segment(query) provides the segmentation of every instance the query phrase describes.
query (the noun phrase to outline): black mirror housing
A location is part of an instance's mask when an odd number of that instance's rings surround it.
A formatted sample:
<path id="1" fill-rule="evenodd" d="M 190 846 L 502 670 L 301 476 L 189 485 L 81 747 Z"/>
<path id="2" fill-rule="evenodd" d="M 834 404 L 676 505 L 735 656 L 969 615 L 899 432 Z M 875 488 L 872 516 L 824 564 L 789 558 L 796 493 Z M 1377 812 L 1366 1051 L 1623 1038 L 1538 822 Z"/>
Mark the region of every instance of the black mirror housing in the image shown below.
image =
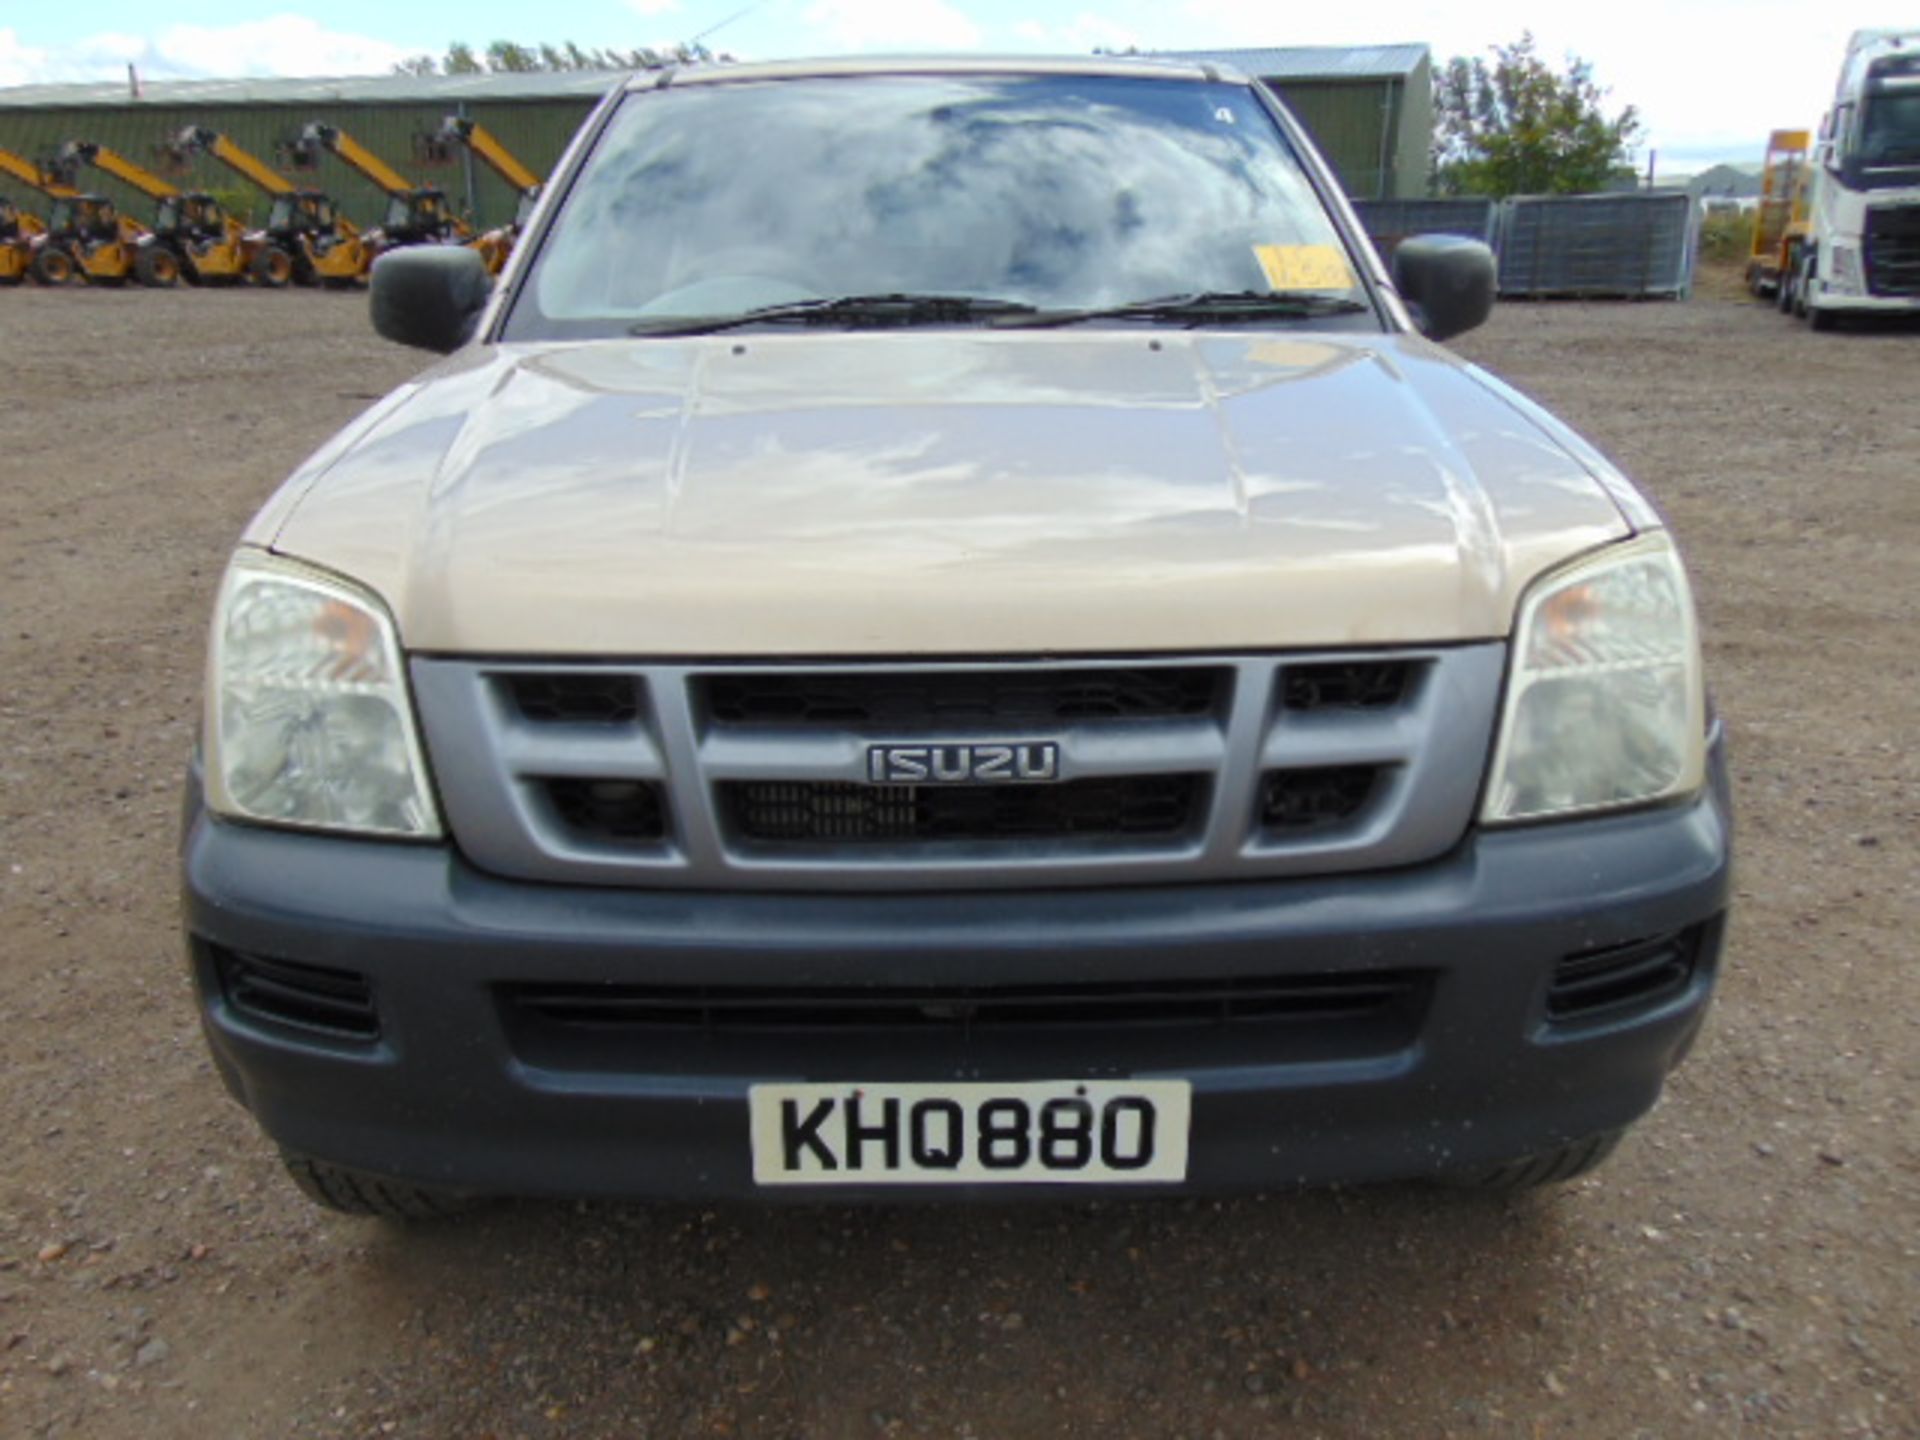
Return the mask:
<path id="1" fill-rule="evenodd" d="M 1395 285 L 1412 310 L 1421 334 L 1438 342 L 1471 330 L 1487 321 L 1497 294 L 1497 264 L 1491 249 L 1483 243 L 1460 236 L 1433 234 L 1409 237 L 1396 250 L 1392 264 Z"/>
<path id="2" fill-rule="evenodd" d="M 370 307 L 373 326 L 380 335 L 397 343 L 445 354 L 459 348 L 471 338 L 476 321 L 490 296 L 493 283 L 480 254 L 464 245 L 408 246 L 381 254 L 373 264 L 370 280 Z"/>

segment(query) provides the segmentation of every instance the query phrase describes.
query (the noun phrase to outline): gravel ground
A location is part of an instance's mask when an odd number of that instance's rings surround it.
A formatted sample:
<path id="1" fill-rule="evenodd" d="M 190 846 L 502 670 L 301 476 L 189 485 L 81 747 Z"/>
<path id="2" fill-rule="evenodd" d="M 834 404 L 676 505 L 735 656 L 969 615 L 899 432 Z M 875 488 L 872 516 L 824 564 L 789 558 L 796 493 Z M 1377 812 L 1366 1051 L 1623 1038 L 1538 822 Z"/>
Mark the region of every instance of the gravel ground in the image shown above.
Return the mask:
<path id="1" fill-rule="evenodd" d="M 1753 304 L 1511 306 L 1461 348 L 1543 399 L 1620 458 L 1672 515 L 1697 570 L 1713 681 L 1731 726 L 1742 831 L 1738 906 L 1722 993 L 1706 1037 L 1658 1110 L 1595 1178 L 1516 1203 L 1403 1187 L 1195 1203 L 859 1211 L 510 1206 L 413 1233 L 320 1214 L 299 1198 L 205 1059 L 178 953 L 173 849 L 179 772 L 192 737 L 205 618 L 224 554 L 246 517 L 301 454 L 417 365 L 367 332 L 362 302 L 324 294 L 0 293 L 12 361 L 0 472 L 0 972 L 10 1020 L 0 1090 L 13 1144 L 0 1176 L 0 1437 L 1149 1436 L 1920 1436 L 1920 996 L 1914 637 L 1920 621 L 1920 333 L 1814 335 Z"/>

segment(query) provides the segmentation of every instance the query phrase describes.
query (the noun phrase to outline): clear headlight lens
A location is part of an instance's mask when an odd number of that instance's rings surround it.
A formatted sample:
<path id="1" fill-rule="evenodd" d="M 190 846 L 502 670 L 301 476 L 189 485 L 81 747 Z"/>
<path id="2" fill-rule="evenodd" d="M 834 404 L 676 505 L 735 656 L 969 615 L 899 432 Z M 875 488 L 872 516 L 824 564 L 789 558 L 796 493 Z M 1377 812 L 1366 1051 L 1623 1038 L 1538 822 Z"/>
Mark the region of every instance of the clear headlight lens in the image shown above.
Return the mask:
<path id="1" fill-rule="evenodd" d="M 442 833 L 413 719 L 395 628 L 375 597 L 335 576 L 258 552 L 240 551 L 225 576 L 211 638 L 206 722 L 208 803 L 216 812 L 251 820 L 395 836 L 426 838 Z"/>
<path id="2" fill-rule="evenodd" d="M 1502 723 L 1482 818 L 1492 824 L 1637 804 L 1688 794 L 1702 786 L 1705 772 L 1705 699 L 1697 628 L 1686 574 L 1668 536 L 1656 533 L 1585 559 L 1538 582 L 1521 604 Z"/>

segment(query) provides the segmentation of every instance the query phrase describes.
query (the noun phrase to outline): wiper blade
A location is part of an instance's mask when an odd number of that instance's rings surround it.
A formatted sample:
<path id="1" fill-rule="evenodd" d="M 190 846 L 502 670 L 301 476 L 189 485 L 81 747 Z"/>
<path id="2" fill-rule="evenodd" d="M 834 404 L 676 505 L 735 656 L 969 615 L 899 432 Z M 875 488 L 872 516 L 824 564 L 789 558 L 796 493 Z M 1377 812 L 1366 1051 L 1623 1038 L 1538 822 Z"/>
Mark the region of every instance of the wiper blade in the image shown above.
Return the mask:
<path id="1" fill-rule="evenodd" d="M 1264 291 L 1183 293 L 1106 307 L 1037 312 L 994 321 L 997 328 L 1047 328 L 1101 320 L 1141 320 L 1160 323 L 1204 324 L 1248 322 L 1269 319 L 1297 319 L 1366 312 L 1372 307 L 1346 296 L 1310 291 Z"/>
<path id="2" fill-rule="evenodd" d="M 948 294 L 891 292 L 879 294 L 826 297 L 765 306 L 726 316 L 664 317 L 657 321 L 642 321 L 629 329 L 633 335 L 655 337 L 704 334 L 761 324 L 842 324 L 852 326 L 904 326 L 928 324 L 965 324 L 1035 313 L 1035 305 L 995 298 Z"/>

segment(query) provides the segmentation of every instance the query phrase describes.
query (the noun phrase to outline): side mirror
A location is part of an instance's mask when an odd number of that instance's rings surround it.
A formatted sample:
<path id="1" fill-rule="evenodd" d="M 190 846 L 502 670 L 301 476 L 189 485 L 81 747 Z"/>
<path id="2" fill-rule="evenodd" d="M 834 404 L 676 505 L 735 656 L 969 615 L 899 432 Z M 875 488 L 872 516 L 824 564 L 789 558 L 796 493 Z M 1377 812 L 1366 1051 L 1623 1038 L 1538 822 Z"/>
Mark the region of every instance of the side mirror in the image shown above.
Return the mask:
<path id="1" fill-rule="evenodd" d="M 481 255 L 463 245 L 408 246 L 381 254 L 372 266 L 370 304 L 372 322 L 378 334 L 394 342 L 445 354 L 457 349 L 470 338 L 477 318 L 489 299 L 492 283 Z"/>
<path id="2" fill-rule="evenodd" d="M 1492 250 L 1484 243 L 1453 235 L 1432 234 L 1410 237 L 1397 248 L 1392 264 L 1395 285 L 1412 310 L 1420 333 L 1438 342 L 1473 329 L 1485 322 L 1491 312 L 1497 291 L 1497 266 Z"/>

